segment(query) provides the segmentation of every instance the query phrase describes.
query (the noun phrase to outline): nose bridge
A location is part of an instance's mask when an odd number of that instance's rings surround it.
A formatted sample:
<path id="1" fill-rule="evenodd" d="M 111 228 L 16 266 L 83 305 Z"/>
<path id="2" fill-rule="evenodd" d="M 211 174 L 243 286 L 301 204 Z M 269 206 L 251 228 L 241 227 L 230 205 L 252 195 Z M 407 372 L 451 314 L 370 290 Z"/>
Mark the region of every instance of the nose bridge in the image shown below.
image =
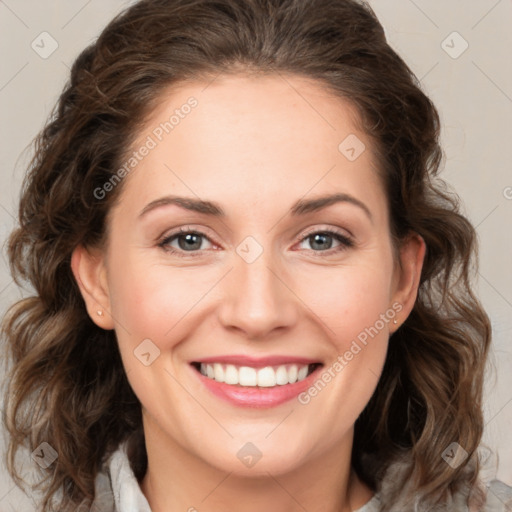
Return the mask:
<path id="1" fill-rule="evenodd" d="M 275 258 L 271 248 L 264 247 L 251 237 L 247 237 L 237 248 L 234 257 L 234 267 L 229 277 L 229 290 L 222 303 L 220 310 L 220 319 L 225 327 L 236 327 L 244 331 L 246 336 L 252 338 L 265 336 L 276 328 L 290 326 L 297 320 L 297 307 L 294 296 L 284 283 L 285 279 L 279 276 L 281 267 L 279 258 Z"/>

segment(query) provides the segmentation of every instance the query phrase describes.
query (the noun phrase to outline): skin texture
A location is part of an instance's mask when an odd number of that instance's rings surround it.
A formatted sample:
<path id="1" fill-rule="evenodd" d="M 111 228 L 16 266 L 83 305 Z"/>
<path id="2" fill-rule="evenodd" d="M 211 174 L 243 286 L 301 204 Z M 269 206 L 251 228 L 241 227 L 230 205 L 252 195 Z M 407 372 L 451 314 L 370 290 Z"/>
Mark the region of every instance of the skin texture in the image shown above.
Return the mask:
<path id="1" fill-rule="evenodd" d="M 398 328 L 413 308 L 426 246 L 416 234 L 399 248 L 400 263 L 393 256 L 385 191 L 375 168 L 370 139 L 357 129 L 355 109 L 346 101 L 332 96 L 320 84 L 295 76 L 230 76 L 219 76 L 212 83 L 193 82 L 168 91 L 143 128 L 134 149 L 192 95 L 199 102 L 138 164 L 125 179 L 119 201 L 109 214 L 107 245 L 101 249 L 76 248 L 71 263 L 92 320 L 103 329 L 115 329 L 127 377 L 142 405 L 149 470 L 140 485 L 154 511 L 221 510 L 235 504 L 238 511 L 343 511 L 359 509 L 373 493 L 349 472 L 354 423 L 372 395 L 383 367 L 390 333 Z M 328 368 L 348 350 L 357 336 L 396 304 L 400 306 L 396 325 L 390 320 L 320 393 L 303 406 L 295 399 L 275 407 L 263 409 L 240 408 L 211 395 L 188 362 L 226 354 L 303 356 L 320 361 Z M 217 202 L 226 213 L 221 219 L 168 204 L 139 215 L 150 202 L 170 194 Z M 372 218 L 359 206 L 344 201 L 297 217 L 288 213 L 298 199 L 309 199 L 336 192 L 348 194 L 365 204 Z M 180 227 L 205 233 L 194 253 L 182 249 L 177 238 L 167 243 L 185 257 L 168 252 L 157 244 Z M 337 148 L 349 134 L 355 134 L 367 147 L 355 161 L 350 161 Z M 133 353 L 143 339 L 150 339 L 161 352 L 150 366 L 144 366 Z M 249 235 L 255 239 L 264 252 L 250 264 L 236 250 Z M 350 248 L 333 238 L 326 238 L 323 251 L 309 234 L 334 229 L 354 241 Z M 236 453 L 249 441 L 263 454 L 252 468 L 241 463 Z"/>

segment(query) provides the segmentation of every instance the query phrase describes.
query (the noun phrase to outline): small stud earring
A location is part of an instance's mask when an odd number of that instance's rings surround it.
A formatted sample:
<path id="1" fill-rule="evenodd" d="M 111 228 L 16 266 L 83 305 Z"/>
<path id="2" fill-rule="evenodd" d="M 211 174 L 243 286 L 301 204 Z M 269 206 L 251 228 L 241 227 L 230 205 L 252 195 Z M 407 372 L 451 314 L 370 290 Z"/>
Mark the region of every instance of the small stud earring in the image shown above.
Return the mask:
<path id="1" fill-rule="evenodd" d="M 395 318 L 393 321 L 394 324 L 397 324 L 398 322 Z"/>
<path id="2" fill-rule="evenodd" d="M 97 315 L 99 316 L 103 316 L 103 311 L 101 310 L 97 310 Z"/>

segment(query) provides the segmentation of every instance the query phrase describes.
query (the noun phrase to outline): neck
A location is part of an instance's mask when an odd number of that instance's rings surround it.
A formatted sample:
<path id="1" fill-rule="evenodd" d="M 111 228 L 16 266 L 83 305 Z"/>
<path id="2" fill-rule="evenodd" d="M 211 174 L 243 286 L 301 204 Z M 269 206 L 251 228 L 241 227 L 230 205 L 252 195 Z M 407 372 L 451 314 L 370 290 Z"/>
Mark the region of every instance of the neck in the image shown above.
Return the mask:
<path id="1" fill-rule="evenodd" d="M 224 471 L 210 464 L 201 457 L 177 443 L 162 431 L 151 418 L 144 417 L 144 429 L 148 463 L 148 468 L 140 486 L 150 505 L 152 512 L 199 512 L 205 509 L 216 511 L 224 510 L 230 506 L 240 512 L 260 512 L 266 510 L 285 512 L 317 512 L 351 512 L 358 509 L 371 499 L 373 492 L 351 471 L 350 460 L 353 436 L 352 430 L 336 449 L 310 458 L 304 463 L 286 472 L 261 471 L 253 476 L 237 473 L 238 466 Z"/>

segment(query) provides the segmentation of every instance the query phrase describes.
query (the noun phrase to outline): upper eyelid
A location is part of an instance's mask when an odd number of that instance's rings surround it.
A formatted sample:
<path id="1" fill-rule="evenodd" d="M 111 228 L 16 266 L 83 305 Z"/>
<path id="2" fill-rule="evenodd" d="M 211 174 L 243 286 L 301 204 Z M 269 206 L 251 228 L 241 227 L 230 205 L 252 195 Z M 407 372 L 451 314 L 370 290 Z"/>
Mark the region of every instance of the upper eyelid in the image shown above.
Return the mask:
<path id="1" fill-rule="evenodd" d="M 345 237 L 352 240 L 354 238 L 351 232 L 346 229 L 332 226 L 323 228 L 319 228 L 318 226 L 313 226 L 310 228 L 306 228 L 301 234 L 297 240 L 299 241 L 313 234 L 318 233 L 331 232 Z"/>

